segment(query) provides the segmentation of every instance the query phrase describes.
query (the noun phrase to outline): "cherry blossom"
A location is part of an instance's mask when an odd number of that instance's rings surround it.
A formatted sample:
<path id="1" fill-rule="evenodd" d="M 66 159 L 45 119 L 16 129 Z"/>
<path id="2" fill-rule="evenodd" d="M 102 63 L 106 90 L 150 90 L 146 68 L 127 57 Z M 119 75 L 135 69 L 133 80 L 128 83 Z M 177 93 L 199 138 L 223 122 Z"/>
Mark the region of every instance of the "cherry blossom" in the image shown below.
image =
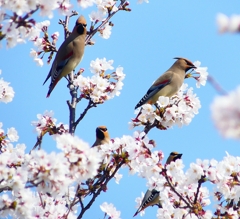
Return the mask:
<path id="1" fill-rule="evenodd" d="M 107 214 L 111 219 L 121 219 L 120 216 L 121 213 L 120 212 L 119 210 L 118 212 L 112 203 L 108 204 L 109 203 L 105 202 L 101 205 L 100 206 L 101 210 Z"/>
<path id="2" fill-rule="evenodd" d="M 108 60 L 107 62 L 106 58 L 101 59 L 97 58 L 95 61 L 91 61 L 90 66 L 90 71 L 95 74 L 90 78 L 91 77 L 85 77 L 81 74 L 75 79 L 74 80 L 73 84 L 78 87 L 81 93 L 81 97 L 83 97 L 87 99 L 89 98 L 95 103 L 102 103 L 107 100 L 112 99 L 115 95 L 118 96 L 120 95 L 120 89 L 121 91 L 123 85 L 122 81 L 125 77 L 125 74 L 123 72 L 123 68 L 121 67 L 117 67 L 115 72 L 113 72 L 109 74 L 106 73 L 107 70 L 112 70 L 114 69 L 112 65 L 113 64 L 113 60 Z"/>
<path id="3" fill-rule="evenodd" d="M 12 101 L 15 93 L 12 87 L 8 85 L 10 84 L 10 83 L 3 80 L 3 78 L 0 78 L 0 102 L 8 103 Z M 1 75 L 1 71 L 0 69 L 0 73 Z"/>
<path id="4" fill-rule="evenodd" d="M 112 26 L 110 25 L 109 24 L 109 23 L 105 25 L 100 31 L 100 36 L 105 39 L 108 39 L 110 37 L 111 33 Z"/>
<path id="5" fill-rule="evenodd" d="M 220 13 L 219 13 L 216 18 L 218 27 L 220 33 L 229 32 L 236 33 L 234 32 L 239 32 L 240 28 L 239 29 L 240 23 L 240 15 L 233 15 L 230 17 L 227 16 L 227 15 Z"/>
<path id="6" fill-rule="evenodd" d="M 228 95 L 220 96 L 216 97 L 213 102 L 211 106 L 212 116 L 214 122 L 217 129 L 219 130 L 220 134 L 227 138 L 231 138 L 238 139 L 240 138 L 240 110 L 239 105 L 240 91 L 240 87 L 237 87 L 237 89 L 233 91 L 231 91 Z"/>

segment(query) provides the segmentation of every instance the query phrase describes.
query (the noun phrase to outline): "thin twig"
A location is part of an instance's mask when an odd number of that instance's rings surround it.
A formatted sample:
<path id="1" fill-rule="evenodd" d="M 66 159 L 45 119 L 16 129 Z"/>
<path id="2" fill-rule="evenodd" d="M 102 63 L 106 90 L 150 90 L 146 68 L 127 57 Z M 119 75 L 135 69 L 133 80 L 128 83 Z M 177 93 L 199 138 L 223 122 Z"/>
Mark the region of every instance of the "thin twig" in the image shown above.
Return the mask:
<path id="1" fill-rule="evenodd" d="M 127 0 L 121 0 L 121 2 L 119 6 L 118 5 L 118 10 L 115 11 L 109 14 L 109 16 L 97 27 L 91 31 L 90 32 L 88 36 L 86 37 L 85 44 L 88 45 L 88 42 L 89 44 L 91 38 L 96 34 L 98 30 L 104 26 L 112 17 L 114 15 L 119 11 L 121 10 L 126 1 Z"/>
<path id="2" fill-rule="evenodd" d="M 179 194 L 173 186 L 168 177 L 166 172 L 165 171 L 166 175 L 165 173 L 165 178 L 167 181 L 170 187 L 175 194 L 177 194 L 177 195 L 188 207 L 189 208 L 191 209 L 192 208 L 190 204 Z"/>
<path id="3" fill-rule="evenodd" d="M 227 95 L 229 93 L 227 92 L 221 87 L 219 83 L 216 82 L 216 81 L 212 76 L 208 75 L 208 79 L 207 80 L 219 94 L 223 95 Z"/>
<path id="4" fill-rule="evenodd" d="M 201 184 L 204 183 L 204 178 L 207 176 L 203 175 L 205 176 L 201 176 L 201 180 L 200 178 L 198 182 L 197 192 L 195 196 L 194 203 L 195 205 L 197 203 L 197 199 L 200 191 Z"/>
<path id="5" fill-rule="evenodd" d="M 110 176 L 106 180 L 102 187 L 101 186 L 95 194 L 94 194 L 92 198 L 89 202 L 81 211 L 78 217 L 77 218 L 77 219 L 81 219 L 84 214 L 91 206 L 94 202 L 95 200 L 100 194 L 103 190 L 103 188 L 105 188 L 107 184 L 114 176 L 118 170 L 125 162 L 124 160 L 118 164 L 116 168 Z"/>
<path id="6" fill-rule="evenodd" d="M 30 151 L 29 154 L 31 154 L 31 152 L 37 148 L 38 145 L 39 147 L 39 151 L 41 149 L 42 137 L 42 135 L 41 135 L 37 137 L 37 141 L 34 146 Z"/>
<path id="7" fill-rule="evenodd" d="M 155 119 L 155 120 L 151 125 L 149 122 L 149 124 L 145 126 L 144 131 L 146 135 L 147 135 L 150 130 L 155 127 L 156 127 L 159 121 Z"/>
<path id="8" fill-rule="evenodd" d="M 90 99 L 87 106 L 78 119 L 75 121 L 74 125 L 75 126 L 73 127 L 75 132 L 76 127 L 79 123 L 84 117 L 88 111 L 90 108 L 91 110 L 91 108 L 96 106 L 96 104 Z"/>
<path id="9" fill-rule="evenodd" d="M 22 18 L 20 22 L 18 22 L 18 24 L 16 28 L 17 28 L 24 25 L 26 23 L 25 20 L 27 19 L 36 12 L 39 8 L 39 6 L 37 6 L 36 9 L 33 10 L 28 13 Z"/>
<path id="10" fill-rule="evenodd" d="M 79 184 L 77 187 L 75 196 L 69 207 L 68 211 L 65 217 L 66 218 L 67 218 L 71 210 L 71 209 L 74 205 L 77 195 L 78 191 L 80 188 Z"/>

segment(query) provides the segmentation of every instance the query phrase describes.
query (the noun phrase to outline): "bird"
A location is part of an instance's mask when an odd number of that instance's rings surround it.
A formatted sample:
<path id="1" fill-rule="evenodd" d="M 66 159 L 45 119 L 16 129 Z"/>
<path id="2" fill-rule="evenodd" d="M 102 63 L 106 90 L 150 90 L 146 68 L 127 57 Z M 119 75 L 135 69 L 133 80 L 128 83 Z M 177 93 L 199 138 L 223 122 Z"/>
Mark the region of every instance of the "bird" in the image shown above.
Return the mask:
<path id="1" fill-rule="evenodd" d="M 134 108 L 136 109 L 146 103 L 153 104 L 155 104 L 159 97 L 159 96 L 163 96 L 170 97 L 177 93 L 181 86 L 182 86 L 185 76 L 185 75 L 188 70 L 196 68 L 192 62 L 186 58 L 176 57 L 177 61 L 163 74 L 156 80 L 148 90 L 147 92 Z"/>
<path id="2" fill-rule="evenodd" d="M 159 205 L 158 206 L 159 208 L 163 208 L 162 207 L 160 200 L 160 192 L 155 189 L 151 190 L 147 190 L 147 191 L 144 196 L 140 206 L 136 212 L 133 217 L 135 217 L 138 213 L 142 211 L 149 206 Z"/>
<path id="3" fill-rule="evenodd" d="M 110 138 L 107 127 L 105 126 L 98 126 L 96 129 L 96 140 L 92 146 L 93 147 L 98 146 L 104 144 L 106 144 L 110 142 Z"/>
<path id="4" fill-rule="evenodd" d="M 147 190 L 147 192 L 145 194 L 140 206 L 136 212 L 133 217 L 135 217 L 138 213 L 142 211 L 149 206 L 153 206 L 156 205 L 160 208 L 162 208 L 162 205 L 160 199 L 160 192 L 155 189 L 151 190 Z M 182 156 L 183 155 L 177 152 L 171 152 L 168 158 L 166 163 L 167 165 L 171 163 L 173 160 L 174 162 L 178 159 L 181 159 Z"/>
<path id="5" fill-rule="evenodd" d="M 87 32 L 86 28 L 87 24 L 85 18 L 81 15 L 77 20 L 72 32 L 65 40 L 60 47 L 56 55 L 51 68 L 48 75 L 43 84 L 43 86 L 50 77 L 51 77 L 51 81 L 47 95 L 48 98 L 56 85 L 61 79 L 63 77 L 64 77 L 73 71 L 76 67 L 81 61 L 84 54 L 85 44 L 85 40 Z"/>
<path id="6" fill-rule="evenodd" d="M 166 162 L 167 165 L 171 163 L 173 160 L 174 162 L 178 159 L 181 159 L 182 156 L 183 155 L 177 152 L 171 152 Z"/>

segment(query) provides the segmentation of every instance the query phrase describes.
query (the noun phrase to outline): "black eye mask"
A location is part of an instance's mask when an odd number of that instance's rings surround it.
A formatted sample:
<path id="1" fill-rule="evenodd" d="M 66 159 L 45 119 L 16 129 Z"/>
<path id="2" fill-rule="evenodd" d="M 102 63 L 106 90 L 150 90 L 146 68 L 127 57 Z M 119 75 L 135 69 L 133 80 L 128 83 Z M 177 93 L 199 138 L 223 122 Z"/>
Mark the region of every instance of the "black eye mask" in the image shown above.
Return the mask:
<path id="1" fill-rule="evenodd" d="M 88 26 L 85 24 L 83 24 L 79 23 L 81 24 L 76 24 L 77 28 L 77 32 L 80 34 L 82 34 L 84 31 L 84 27 Z"/>

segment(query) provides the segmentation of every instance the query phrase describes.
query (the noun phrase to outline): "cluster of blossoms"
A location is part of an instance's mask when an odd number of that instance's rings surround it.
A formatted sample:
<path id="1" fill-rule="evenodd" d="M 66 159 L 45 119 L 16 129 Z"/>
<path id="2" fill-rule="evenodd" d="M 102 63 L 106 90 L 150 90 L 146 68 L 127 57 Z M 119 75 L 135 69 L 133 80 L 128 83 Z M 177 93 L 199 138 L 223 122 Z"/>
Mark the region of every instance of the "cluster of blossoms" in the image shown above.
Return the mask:
<path id="1" fill-rule="evenodd" d="M 49 132 L 50 135 L 57 134 L 68 133 L 68 125 L 65 125 L 61 123 L 57 124 L 56 125 L 57 119 L 53 118 L 54 113 L 52 112 L 54 111 L 45 111 L 44 114 L 37 114 L 38 121 L 32 121 L 32 125 L 35 126 L 35 131 L 37 132 L 38 136 L 42 136 Z"/>
<path id="2" fill-rule="evenodd" d="M 42 61 L 43 56 L 46 52 L 50 52 L 50 54 L 48 58 L 48 62 L 49 64 L 56 50 L 55 46 L 59 36 L 59 33 L 57 32 L 53 33 L 51 36 L 52 41 L 50 43 L 49 37 L 47 31 L 50 24 L 50 21 L 46 20 L 47 21 L 40 22 L 35 25 L 35 30 L 37 34 L 33 37 L 30 38 L 31 41 L 33 41 L 35 47 L 37 47 L 37 50 L 31 49 L 30 56 L 33 57 L 38 66 L 43 66 L 43 59 Z M 43 32 L 44 34 L 43 38 L 40 37 L 40 33 Z M 39 54 L 40 55 L 43 53 L 42 57 L 39 58 Z"/>
<path id="3" fill-rule="evenodd" d="M 239 104 L 240 96 L 240 87 L 237 88 L 237 89 L 231 92 L 227 95 L 221 96 L 216 97 L 211 106 L 212 113 L 212 117 L 214 121 L 215 125 L 219 131 L 224 137 L 231 138 L 239 139 L 240 137 L 240 108 Z"/>
<path id="4" fill-rule="evenodd" d="M 230 17 L 227 16 L 227 15 L 220 13 L 217 16 L 217 21 L 218 29 L 220 33 L 230 32 L 235 33 L 240 31 L 240 15 L 233 15 Z"/>
<path id="5" fill-rule="evenodd" d="M 98 174 L 94 179 L 100 179 L 101 183 L 105 183 L 103 177 L 108 170 L 112 174 L 117 166 L 121 163 L 123 168 L 128 166 L 130 173 L 138 175 L 147 179 L 147 185 L 150 190 L 155 189 L 160 192 L 160 200 L 163 208 L 159 208 L 157 212 L 157 218 L 161 219 L 170 218 L 204 218 L 208 219 L 212 218 L 214 214 L 220 217 L 224 216 L 238 219 L 240 191 L 238 187 L 240 182 L 239 173 L 240 158 L 227 155 L 222 161 L 218 162 L 215 160 L 203 160 L 197 159 L 196 163 L 191 163 L 189 169 L 184 171 L 183 161 L 179 159 L 167 165 L 162 165 L 163 153 L 159 151 L 151 151 L 154 147 L 154 142 L 147 137 L 144 133 L 135 132 L 133 137 L 129 136 L 125 136 L 113 139 L 109 144 L 102 145 L 98 147 L 98 151 L 101 155 L 103 160 L 102 168 L 98 170 Z M 210 199 L 210 194 L 208 188 L 204 186 L 207 181 L 215 185 L 214 196 L 219 202 L 215 212 L 203 209 L 211 204 Z M 105 211 L 110 216 L 112 211 L 115 211 L 113 206 L 109 207 L 106 203 Z M 137 198 L 138 206 L 141 204 L 142 198 Z M 92 183 L 89 188 L 99 185 Z M 110 208 L 109 213 L 106 209 Z"/>
<path id="6" fill-rule="evenodd" d="M 111 0 L 101 0 L 99 1 L 95 1 L 95 3 L 97 7 L 98 10 L 96 11 L 92 11 L 89 15 L 89 16 L 91 23 L 91 29 L 92 31 L 97 23 L 98 25 L 98 22 L 102 22 L 98 29 L 99 32 L 101 37 L 105 39 L 107 39 L 109 38 L 111 34 L 111 30 L 113 25 L 111 22 L 105 22 L 106 18 L 111 14 L 115 13 L 120 10 L 130 11 L 132 10 L 127 7 L 129 4 L 129 2 L 125 1 L 121 1 L 119 5 L 117 6 L 116 7 L 117 1 Z M 83 0 L 83 7 L 87 7 L 88 5 L 90 6 L 89 2 L 87 6 Z"/>
<path id="7" fill-rule="evenodd" d="M 64 217 L 64 216 L 71 219 L 76 219 L 75 210 L 69 213 L 66 206 L 67 202 L 61 197 L 57 198 L 53 198 L 46 194 L 41 193 L 37 193 L 28 188 L 24 188 L 16 193 L 10 194 L 3 194 L 0 198 L 0 209 L 5 209 L 0 212 L 1 218 L 6 218 L 10 216 L 12 218 L 45 218 L 54 219 Z"/>
<path id="8" fill-rule="evenodd" d="M 183 84 L 178 93 L 170 98 L 168 97 L 160 96 L 157 102 L 158 107 L 156 110 L 152 105 L 148 104 L 143 105 L 141 109 L 137 109 L 134 113 L 138 116 L 130 122 L 130 127 L 140 126 L 141 125 L 145 126 L 153 124 L 159 129 L 167 129 L 171 127 L 176 124 L 181 127 L 183 125 L 188 125 L 192 120 L 195 115 L 198 114 L 198 111 L 201 106 L 200 101 L 197 96 L 193 92 L 193 88 L 188 88 L 187 84 Z M 208 73 L 206 67 L 200 67 L 201 63 L 198 61 L 193 63 L 197 67 L 194 72 L 187 73 L 186 78 L 192 77 L 196 79 L 197 83 L 196 85 L 199 89 L 200 85 L 204 86 L 206 83 Z"/>
<path id="9" fill-rule="evenodd" d="M 53 152 L 49 154 L 42 150 L 34 150 L 29 154 L 25 154 L 26 145 L 18 143 L 15 147 L 10 143 L 18 140 L 17 131 L 12 127 L 4 136 L 4 131 L 0 128 L 0 145 L 1 149 L 0 158 L 0 169 L 1 173 L 0 182 L 0 191 L 7 191 L 0 196 L 0 216 L 1 218 L 7 215 L 13 218 L 57 218 L 69 216 L 69 218 L 76 218 L 76 210 L 75 203 L 71 205 L 74 200 L 77 191 L 76 182 L 79 183 L 95 176 L 101 162 L 101 158 L 96 148 L 90 148 L 89 145 L 78 138 L 66 133 L 58 134 L 56 136 L 57 147 L 62 151 L 58 153 Z M 36 192 L 32 189 L 35 188 Z"/>
<path id="10" fill-rule="evenodd" d="M 121 212 L 116 210 L 116 209 L 112 203 L 108 204 L 109 203 L 105 202 L 101 205 L 100 206 L 101 210 L 104 212 L 106 212 L 104 213 L 110 217 L 108 218 L 115 219 L 121 219 L 120 216 Z"/>
<path id="11" fill-rule="evenodd" d="M 7 42 L 7 46 L 10 48 L 15 46 L 19 43 L 23 43 L 27 40 L 31 40 L 39 36 L 39 28 L 36 24 L 35 20 L 31 18 L 32 14 L 39 10 L 40 10 L 40 16 L 47 16 L 52 19 L 53 15 L 53 11 L 57 10 L 63 15 L 69 15 L 71 11 L 72 5 L 67 1 L 63 0 L 61 1 L 57 0 L 53 0 L 50 2 L 45 0 L 31 1 L 23 0 L 19 1 L 9 0 L 10 1 L 1 0 L 0 3 L 1 8 L 0 13 L 0 37 L 4 37 Z M 14 15 L 10 15 L 11 11 Z"/>
<path id="12" fill-rule="evenodd" d="M 78 87 L 81 93 L 80 96 L 82 98 L 91 99 L 93 103 L 100 104 L 107 100 L 111 99 L 115 96 L 119 96 L 120 95 L 120 91 L 122 88 L 123 84 L 122 80 L 125 78 L 125 74 L 123 72 L 123 67 L 117 67 L 115 71 L 109 74 L 106 73 L 107 70 L 113 70 L 112 63 L 113 65 L 113 60 L 111 60 L 107 61 L 106 58 L 100 59 L 97 58 L 95 61 L 91 61 L 90 66 L 91 73 L 95 74 L 91 77 L 83 77 L 81 74 L 77 76 L 74 80 L 73 84 Z"/>
<path id="13" fill-rule="evenodd" d="M 4 146 L 6 146 L 10 144 L 10 142 L 14 142 L 18 141 L 19 137 L 17 132 L 15 128 L 13 127 L 9 128 L 7 134 L 4 134 L 4 130 L 2 128 L 3 125 L 0 121 L 0 148 L 1 146 L 0 151 L 3 152 L 4 150 Z"/>
<path id="14" fill-rule="evenodd" d="M 3 78 L 0 78 L 0 102 L 2 102 L 7 103 L 12 101 L 15 93 L 12 87 L 8 85 L 10 84 L 10 83 L 3 80 Z M 0 71 L 0 76 L 1 74 L 1 69 Z"/>
<path id="15" fill-rule="evenodd" d="M 52 0 L 50 3 L 46 0 L 30 1 L 25 0 L 19 1 L 10 0 L 10 1 L 1 0 L 0 3 L 1 8 L 0 13 L 0 40 L 4 38 L 6 39 L 8 48 L 11 48 L 15 46 L 19 43 L 23 43 L 27 41 L 34 41 L 36 46 L 41 48 L 43 52 L 52 52 L 56 51 L 55 46 L 56 41 L 58 37 L 58 33 L 55 33 L 51 36 L 54 42 L 51 44 L 48 39 L 47 28 L 43 31 L 42 26 L 42 22 L 38 23 L 31 17 L 35 12 L 40 11 L 40 16 L 47 16 L 52 19 L 54 10 L 58 10 L 59 13 L 65 16 L 67 15 L 71 15 L 71 11 L 73 7 L 69 2 L 64 0 L 60 1 L 56 0 Z M 104 22 L 111 13 L 115 13 L 120 10 L 131 11 L 127 7 L 130 3 L 126 1 L 120 1 L 119 5 L 116 7 L 117 1 L 111 0 L 89 1 L 83 0 L 78 1 L 80 6 L 84 8 L 96 5 L 98 10 L 92 12 L 89 16 L 92 23 L 91 30 L 93 30 L 95 25 L 99 22 L 103 23 L 98 27 L 98 31 L 103 38 L 107 39 L 110 37 L 111 31 L 113 24 L 110 22 Z M 40 52 L 32 51 L 31 54 L 34 58 L 34 59 L 41 67 L 43 64 L 41 59 L 37 57 L 41 52 L 41 49 Z M 41 30 L 44 32 L 44 37 L 40 39 L 40 34 Z M 9 15 L 12 11 L 13 15 Z M 43 25 L 46 27 L 49 25 Z"/>
<path id="16" fill-rule="evenodd" d="M 6 136 L 1 128 L 1 144 L 0 165 L 1 175 L 0 191 L 7 191 L 0 196 L 1 217 L 9 215 L 15 218 L 29 218 L 37 216 L 41 218 L 52 218 L 69 216 L 69 218 L 76 218 L 77 208 L 80 199 L 92 194 L 96 194 L 98 190 L 107 191 L 107 184 L 114 176 L 118 184 L 121 176 L 118 172 L 119 168 L 128 167 L 131 174 L 136 174 L 147 179 L 147 185 L 150 190 L 155 189 L 160 192 L 160 199 L 163 207 L 157 210 L 157 218 L 161 219 L 170 217 L 179 218 L 211 218 L 214 214 L 204 208 L 210 204 L 208 189 L 202 185 L 208 181 L 216 185 L 214 196 L 220 202 L 214 215 L 223 216 L 231 216 L 231 218 L 238 218 L 240 192 L 239 187 L 239 173 L 240 158 L 227 155 L 223 161 L 209 160 L 199 160 L 190 164 L 190 168 L 184 172 L 183 161 L 179 159 L 167 165 L 161 164 L 164 156 L 161 151 L 153 151 L 155 145 L 154 141 L 150 140 L 144 132 L 134 132 L 133 136 L 124 136 L 120 138 L 111 139 L 110 143 L 91 148 L 80 139 L 67 133 L 54 133 L 57 145 L 61 152 L 48 154 L 42 150 L 34 150 L 29 154 L 25 154 L 26 145 L 18 144 L 14 148 L 11 142 L 19 140 L 16 131 L 10 128 Z M 38 128 L 39 133 L 49 128 L 49 124 L 57 122 L 47 111 L 44 115 L 38 115 L 39 121 L 34 123 Z M 100 208 L 108 215 L 113 218 L 120 219 L 120 212 L 111 204 L 103 203 Z M 137 197 L 138 206 L 142 199 Z M 29 188 L 35 188 L 35 192 Z"/>
<path id="17" fill-rule="evenodd" d="M 176 218 L 204 218 L 209 219 L 213 217 L 213 214 L 220 218 L 239 218 L 239 213 L 240 208 L 239 203 L 240 194 L 239 185 L 240 181 L 239 176 L 240 157 L 231 156 L 228 154 L 222 161 L 218 162 L 215 160 L 203 160 L 197 159 L 196 163 L 191 163 L 189 169 L 184 173 L 183 169 L 184 167 L 182 160 L 179 159 L 174 162 L 172 162 L 159 172 L 151 171 L 151 177 L 147 178 L 148 182 L 147 185 L 150 190 L 155 189 L 160 192 L 160 199 L 162 207 L 157 210 L 157 219 Z M 208 188 L 202 185 L 207 182 L 209 182 L 215 185 L 214 197 L 219 203 L 214 213 L 208 210 L 204 210 L 204 207 L 209 206 L 211 203 L 209 198 L 210 194 Z M 143 197 L 143 193 L 141 197 L 136 198 L 137 208 L 140 206 Z M 144 211 L 139 214 L 143 215 Z"/>

